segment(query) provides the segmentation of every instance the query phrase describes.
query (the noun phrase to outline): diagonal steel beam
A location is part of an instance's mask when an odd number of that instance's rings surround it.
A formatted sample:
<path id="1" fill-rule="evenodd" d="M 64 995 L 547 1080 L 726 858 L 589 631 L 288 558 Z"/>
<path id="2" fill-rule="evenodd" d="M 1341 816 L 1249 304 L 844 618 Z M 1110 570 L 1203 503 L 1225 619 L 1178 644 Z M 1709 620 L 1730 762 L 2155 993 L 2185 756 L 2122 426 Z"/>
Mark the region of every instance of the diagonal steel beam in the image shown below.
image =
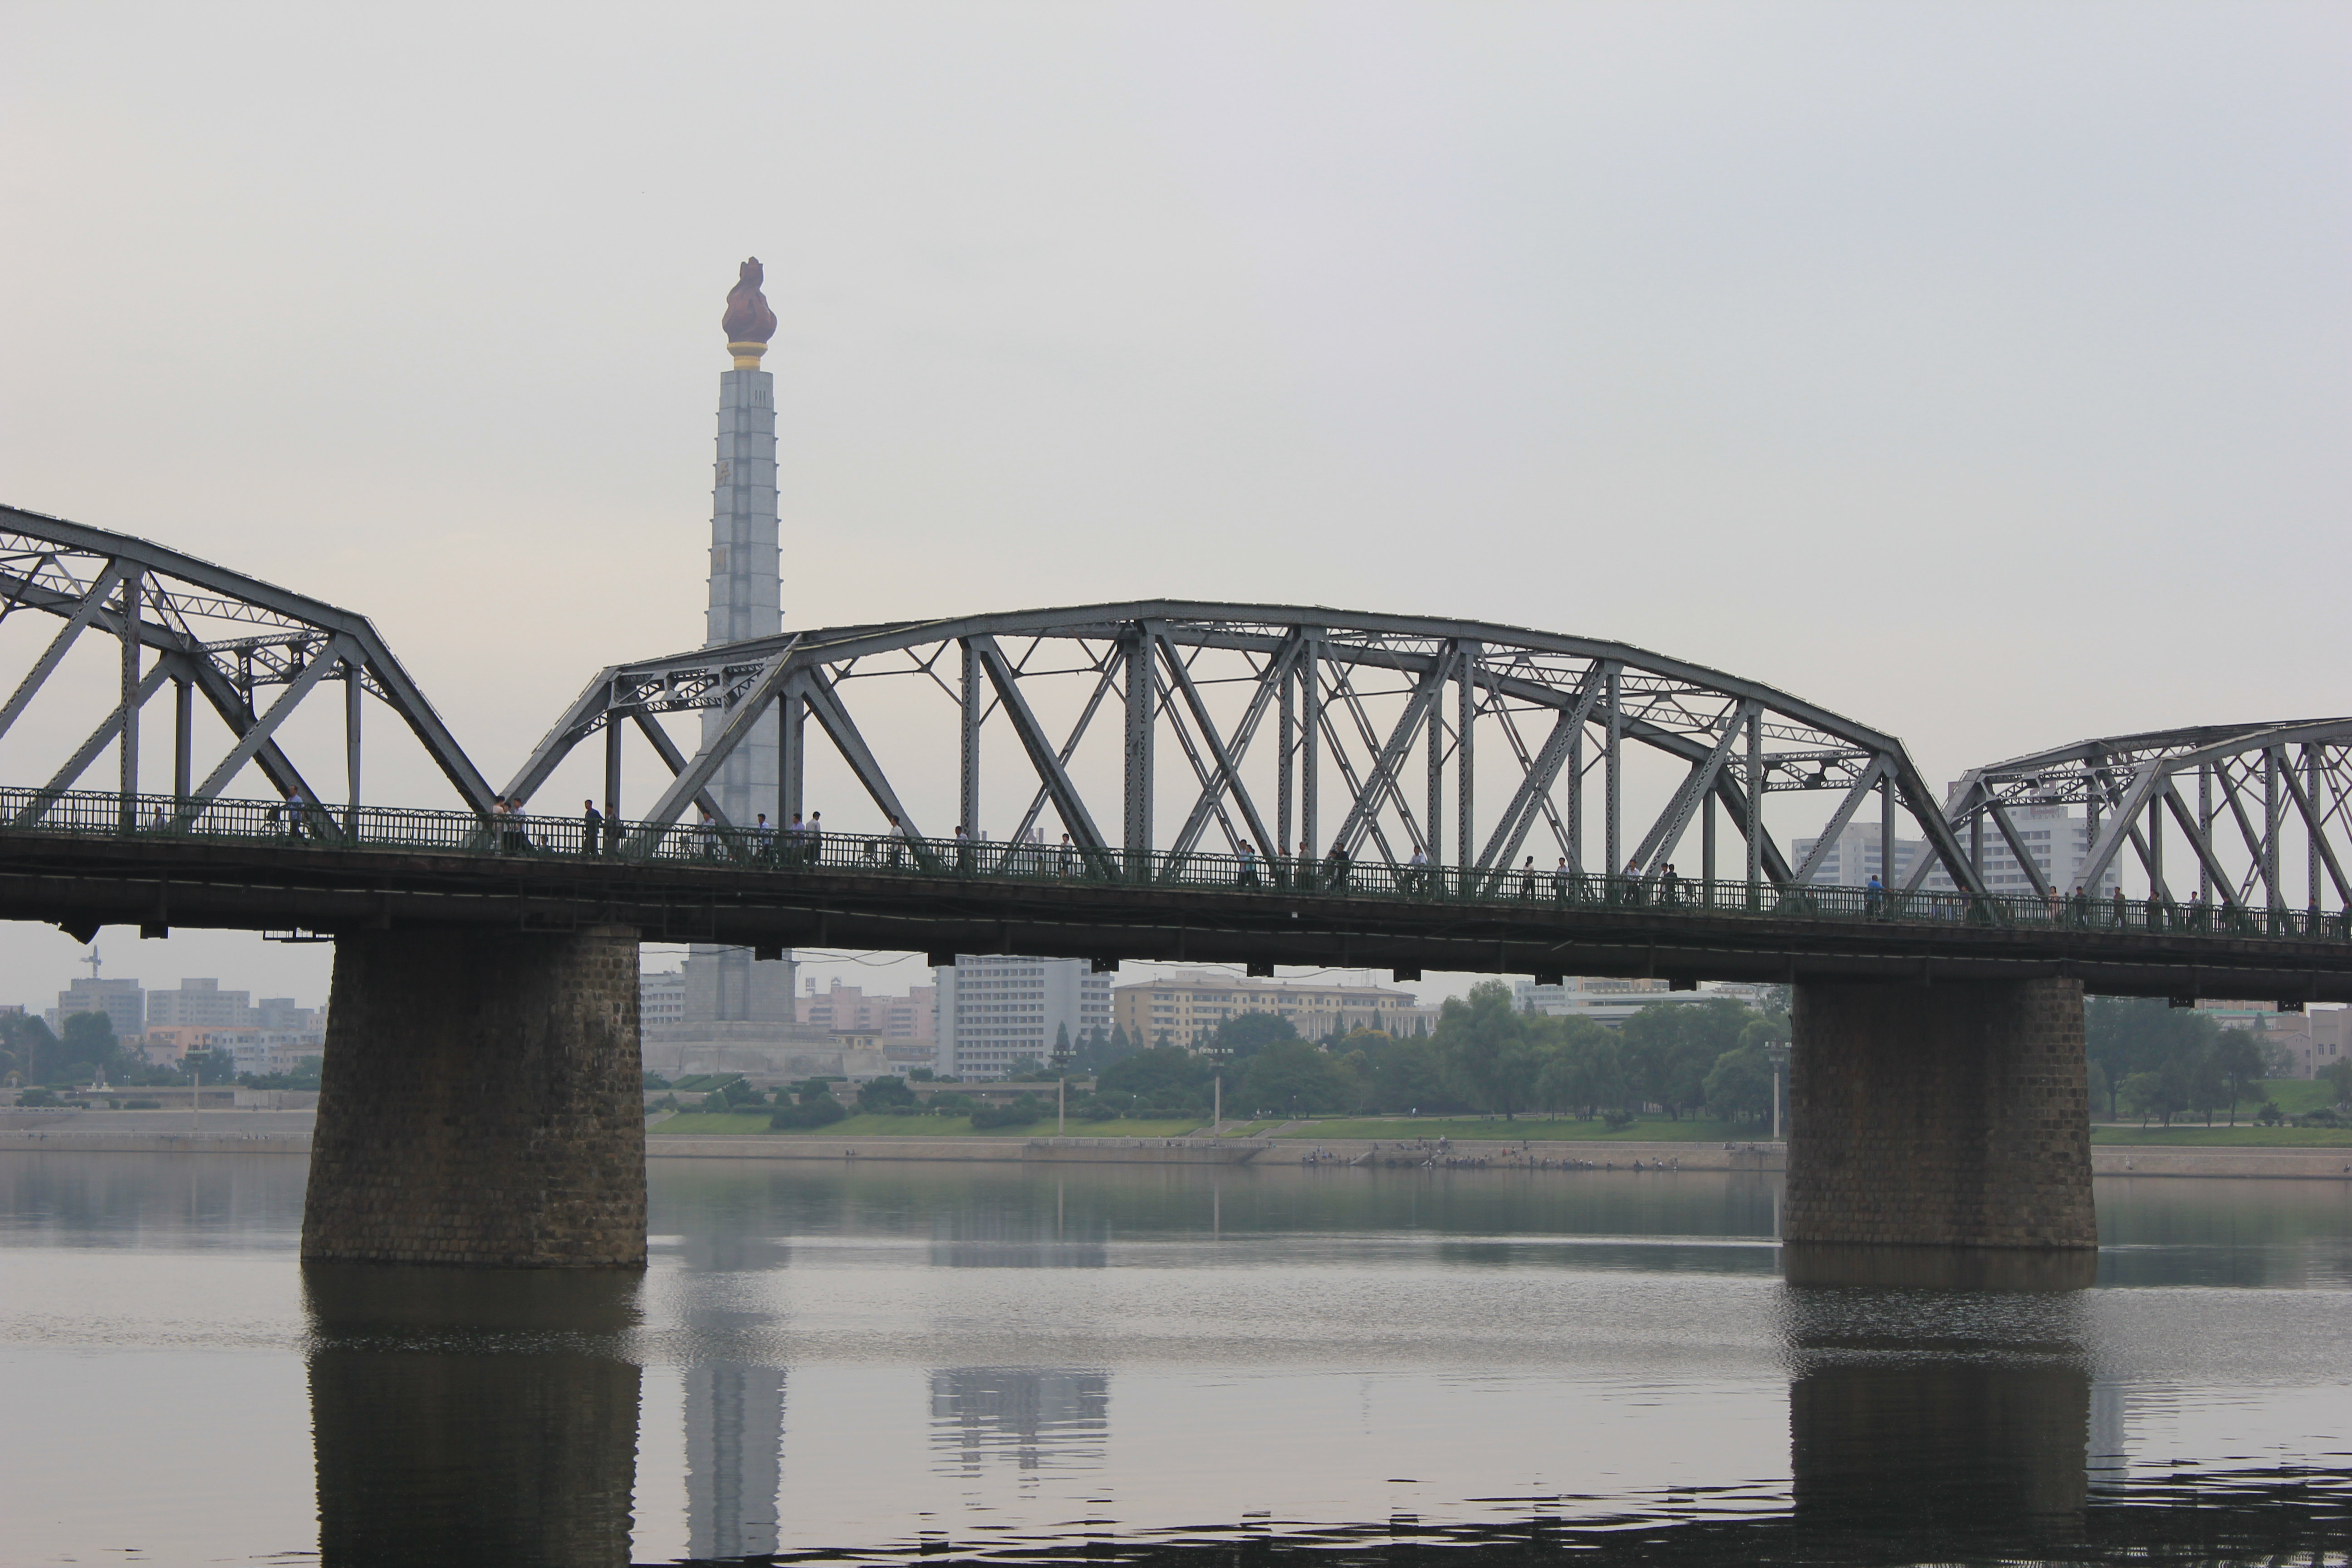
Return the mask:
<path id="1" fill-rule="evenodd" d="M 1099 859 L 1109 848 L 1038 720 L 1020 691 L 1017 679 L 994 637 L 984 635 L 967 639 L 1004 711 L 1040 779 L 1051 794 L 1057 815 L 1081 847 Z"/>
<path id="2" fill-rule="evenodd" d="M 120 702 L 89 735 L 15 819 L 16 826 L 27 826 L 35 822 L 55 798 L 67 793 L 119 733 L 130 708 Z M 166 656 L 151 668 L 137 689 L 134 705 L 145 703 L 173 675 L 180 673 L 172 656 Z"/>
<path id="3" fill-rule="evenodd" d="M 342 666 L 357 666 L 361 651 L 349 637 L 340 635 L 292 681 L 287 685 L 267 712 L 259 717 L 194 793 L 189 803 L 181 807 L 174 820 L 184 826 L 200 814 L 204 805 L 215 799 L 270 738 L 299 702 L 327 674 Z"/>
<path id="4" fill-rule="evenodd" d="M 2242 909 L 2242 900 L 2232 891 L 2230 877 L 2210 843 L 2208 835 L 2199 827 L 2195 812 L 2179 795 L 2174 780 L 2168 776 L 2162 794 L 2162 799 L 2197 856 L 2207 878 L 2221 894 L 2226 907 L 2234 910 Z"/>
<path id="5" fill-rule="evenodd" d="M 1675 849 L 1698 805 L 1711 789 L 1752 710 L 1752 703 L 1739 702 L 1725 723 L 1723 732 L 1706 757 L 1694 764 L 1685 780 L 1635 852 L 1633 862 L 1636 874 L 1644 874 Z"/>
<path id="6" fill-rule="evenodd" d="M 788 641 L 729 708 L 727 720 L 677 774 L 643 819 L 646 835 L 673 826 L 689 802 L 702 798 L 723 764 L 752 734 L 784 687 L 797 676 L 797 641 Z M 712 816 L 724 825 L 726 819 L 714 809 Z"/>
<path id="7" fill-rule="evenodd" d="M 2037 896 L 2045 901 L 2053 896 L 2052 886 L 2043 875 L 2022 839 L 2021 835 L 2009 813 L 2006 804 L 1996 798 L 1988 798 L 1986 807 L 2011 853 L 2013 859 L 2027 877 Z"/>
<path id="8" fill-rule="evenodd" d="M 1175 647 L 1167 640 L 1164 628 L 1154 623 L 1146 623 L 1147 632 L 1160 647 L 1164 663 L 1201 738 L 1215 763 L 1215 775 L 1203 791 L 1213 801 L 1230 793 L 1262 852 L 1272 841 L 1263 819 L 1239 775 L 1236 753 L 1229 750 L 1218 731 L 1199 692 Z M 1262 700 L 1272 689 L 1261 681 L 1258 694 Z"/>
<path id="9" fill-rule="evenodd" d="M 651 713 L 640 706 L 627 712 L 674 778 L 688 769 L 688 760 Z M 734 826 L 705 787 L 694 795 L 694 804 L 709 814 L 715 824 L 725 828 Z"/>
<path id="10" fill-rule="evenodd" d="M 1236 730 L 1232 744 L 1232 760 L 1237 766 L 1289 671 L 1296 667 L 1305 643 L 1301 634 L 1294 630 L 1257 676 L 1258 687 Z M 1204 794 L 1198 801 L 1171 848 L 1179 856 L 1191 853 L 1217 809 L 1217 798 Z M 1261 853 L 1274 853 L 1269 840 L 1260 840 Z"/>
<path id="11" fill-rule="evenodd" d="M 1808 883 L 1860 806 L 1874 790 L 1884 768 L 1884 757 L 1874 757 L 1871 764 L 1862 770 L 1847 791 L 1810 855 L 1792 875 L 1791 881 L 1797 887 Z"/>
<path id="12" fill-rule="evenodd" d="M 1120 668 L 1116 657 L 1103 661 L 1095 687 L 1066 739 L 1055 755 L 1065 770 L 1107 696 L 1117 689 Z M 1011 837 L 1013 842 L 1023 841 L 1051 799 L 1051 788 L 1041 783 Z"/>
<path id="13" fill-rule="evenodd" d="M 1372 768 L 1334 840 L 1352 855 L 1367 817 L 1378 809 L 1382 798 L 1392 789 L 1402 790 L 1396 780 L 1397 770 L 1444 683 L 1446 660 L 1433 660 L 1417 682 L 1401 717 L 1374 762 Z"/>
<path id="14" fill-rule="evenodd" d="M 2078 872 L 2084 888 L 2096 888 L 2120 847 L 2134 832 L 2147 802 L 2168 768 L 2162 760 L 2149 760 L 2135 769 L 2127 785 L 2111 803 L 2111 813 L 2087 860 Z"/>
<path id="15" fill-rule="evenodd" d="M 929 869 L 937 864 L 923 837 L 869 749 L 838 694 L 837 689 L 819 665 L 804 668 L 796 684 L 799 694 L 876 805 L 896 823 L 900 837 L 910 840 L 917 861 Z"/>
<path id="16" fill-rule="evenodd" d="M 1499 857 L 1505 866 L 1516 858 L 1534 821 L 1538 804 L 1546 802 L 1561 766 L 1591 715 L 1601 691 L 1601 671 L 1597 665 L 1588 671 L 1572 707 L 1559 710 L 1553 727 L 1475 864 L 1481 871 L 1494 868 Z"/>
<path id="17" fill-rule="evenodd" d="M 126 573 L 120 561 L 110 561 L 89 591 L 85 594 L 10 698 L 5 709 L 0 709 L 0 735 L 5 735 L 82 633 L 105 608 L 107 596 L 118 586 Z"/>
<path id="18" fill-rule="evenodd" d="M 1354 688 L 1349 666 L 1335 658 L 1332 689 L 1339 696 L 1368 758 L 1377 758 L 1381 743 L 1365 709 L 1362 696 Z M 1391 776 L 1385 793 L 1387 801 L 1394 806 L 1402 827 L 1415 848 L 1426 848 L 1435 841 L 1437 827 L 1433 825 L 1426 835 L 1399 780 Z M 1375 794 L 1367 820 L 1385 857 L 1391 853 L 1378 825 L 1381 799 Z M 1442 658 L 1425 667 L 1442 685 L 1450 663 Z M 1357 776 L 1350 763 L 1341 761 L 1341 772 L 1352 793 L 1357 788 Z M 1328 731 L 1336 755 L 1345 758 L 1345 745 L 1335 727 Z M 1433 696 L 1428 721 L 1433 729 L 1444 729 Z"/>
<path id="19" fill-rule="evenodd" d="M 618 723 L 613 699 L 615 667 L 606 667 L 585 688 L 562 719 L 546 733 L 502 793 L 509 800 L 529 801 L 580 742 L 594 731 L 599 722 Z"/>
<path id="20" fill-rule="evenodd" d="M 2339 898 L 2347 907 L 2352 907 L 2352 888 L 2339 864 L 2333 846 L 2328 842 L 2324 828 L 2325 814 L 2318 810 L 2302 781 L 2298 780 L 2293 768 L 2282 770 L 2291 799 L 2304 821 L 2313 847 L 2326 867 Z"/>

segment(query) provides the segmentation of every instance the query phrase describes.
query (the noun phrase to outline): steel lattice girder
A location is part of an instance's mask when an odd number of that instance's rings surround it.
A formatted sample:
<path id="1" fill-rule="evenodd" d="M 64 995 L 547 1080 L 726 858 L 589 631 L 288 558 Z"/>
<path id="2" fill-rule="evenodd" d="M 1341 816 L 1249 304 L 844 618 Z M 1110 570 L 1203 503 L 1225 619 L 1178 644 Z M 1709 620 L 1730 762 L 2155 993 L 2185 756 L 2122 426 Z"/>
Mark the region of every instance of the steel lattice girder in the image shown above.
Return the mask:
<path id="1" fill-rule="evenodd" d="M 1686 770 L 1662 816 L 1638 837 L 1630 865 L 1640 875 L 1658 872 L 1696 816 L 1720 805 L 1745 838 L 1752 791 L 1837 791 L 1844 817 L 1884 781 L 1961 888 L 1983 889 L 1900 741 L 1759 683 L 1622 644 L 1482 623 L 1308 608 L 1172 601 L 1137 602 L 788 632 L 602 669 L 514 775 L 506 795 L 526 802 L 580 741 L 625 721 L 657 736 L 656 713 L 750 708 L 692 760 L 657 738 L 674 781 L 646 821 L 666 826 L 695 797 L 719 816 L 703 788 L 765 703 L 819 712 L 866 793 L 911 836 L 915 827 L 848 717 L 851 684 L 881 677 L 929 682 L 955 705 L 968 737 L 1000 712 L 1016 731 L 1037 786 L 1016 834 L 1024 833 L 1049 802 L 1082 852 L 1150 849 L 1154 736 L 1174 742 L 1199 784 L 1173 846 L 1185 853 L 1214 825 L 1234 843 L 1322 845 L 1315 780 L 1329 762 L 1349 795 L 1335 840 L 1352 857 L 1367 843 L 1391 862 L 1436 840 L 1407 798 L 1404 761 L 1417 747 L 1428 756 L 1433 813 L 1449 765 L 1456 789 L 1454 844 L 1464 863 L 1500 873 L 1538 822 L 1548 822 L 1580 867 L 1584 776 L 1601 774 L 1611 869 L 1619 868 L 1617 741 L 1632 742 Z M 1065 765 L 1113 688 L 1123 689 L 1128 729 L 1122 807 L 1088 802 Z M 1481 843 L 1470 802 L 1474 735 L 1505 738 L 1521 771 L 1511 803 Z M 1057 746 L 1021 694 L 1039 676 L 1088 677 L 1092 693 L 1068 738 Z M 1244 711 L 1222 728 L 1202 700 L 1193 661 L 1209 651 L 1241 655 L 1251 690 Z M 1242 762 L 1271 715 L 1279 742 L 1278 793 L 1270 814 L 1243 777 Z M 1751 882 L 1801 880 L 1760 826 L 1749 855 Z M 941 732 L 937 756 L 966 756 L 965 803 L 977 802 L 977 743 Z M 1381 723 L 1362 686 L 1375 679 L 1398 683 L 1378 695 L 1404 708 Z M 1550 713 L 1550 733 L 1531 747 L 1518 731 L 1517 717 Z M 1125 823 L 1124 843 L 1113 846 L 1097 824 Z M 1046 648 L 1069 654 L 1048 668 L 1028 667 Z"/>
<path id="2" fill-rule="evenodd" d="M 2352 906 L 2352 883 L 2345 872 L 2352 854 L 2352 717 L 2189 727 L 2080 741 L 1971 770 L 1954 786 L 1944 814 L 1953 829 L 1991 822 L 2040 895 L 2056 894 L 2020 839 L 2011 811 L 2021 805 L 2084 805 L 2091 840 L 2076 880 L 2095 888 L 2126 846 L 2134 849 L 2156 897 L 2172 899 L 2164 870 L 2163 824 L 2174 824 L 2196 863 L 2200 892 L 2209 888 L 2233 910 L 2247 906 L 2258 883 L 2270 908 L 2285 905 L 2279 861 L 2284 830 L 2293 822 L 2303 829 L 2307 900 L 2317 907 L 2323 874 L 2341 902 Z M 2250 864 L 2232 875 L 2212 797 L 2218 784 L 2223 810 Z M 2241 790 L 2262 792 L 2262 817 L 2252 818 Z M 2197 781 L 2199 798 L 2194 809 L 2179 790 L 2182 778 Z M 1926 872 L 1923 865 L 1909 880 L 1915 887 Z"/>
<path id="3" fill-rule="evenodd" d="M 49 792 L 64 792 L 110 743 L 122 752 L 126 776 L 136 770 L 139 710 L 169 681 L 182 686 L 174 791 L 193 805 L 218 795 L 247 761 L 258 765 L 278 794 L 323 810 L 322 800 L 276 739 L 284 719 L 320 683 L 345 687 L 346 758 L 355 797 L 360 757 L 359 695 L 373 695 L 397 713 L 471 810 L 487 814 L 494 800 L 488 785 L 367 618 L 141 539 L 0 505 L 0 622 L 30 610 L 64 623 L 0 710 L 1 737 L 49 682 L 68 649 L 86 628 L 126 641 L 122 697 L 48 784 Z M 236 741 L 198 784 L 187 746 L 186 695 L 199 691 Z M 268 688 L 281 689 L 265 706 L 260 696 Z"/>

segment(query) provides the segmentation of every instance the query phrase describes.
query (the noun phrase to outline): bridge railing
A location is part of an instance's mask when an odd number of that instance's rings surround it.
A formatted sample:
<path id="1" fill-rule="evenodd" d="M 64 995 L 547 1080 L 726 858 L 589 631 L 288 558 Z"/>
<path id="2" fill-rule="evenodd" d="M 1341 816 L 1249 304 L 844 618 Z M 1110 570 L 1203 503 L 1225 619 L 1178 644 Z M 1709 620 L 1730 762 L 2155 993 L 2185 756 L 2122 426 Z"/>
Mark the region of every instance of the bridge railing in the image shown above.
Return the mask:
<path id="1" fill-rule="evenodd" d="M 1066 845 L 997 842 L 604 821 L 592 840 L 584 818 L 318 805 L 300 801 L 211 800 L 0 788 L 0 834 L 274 842 L 289 847 L 534 858 L 573 857 L 606 863 L 691 863 L 766 876 L 846 873 L 1045 883 L 1141 885 L 1255 895 L 1337 897 L 1533 910 L 1618 909 L 1681 915 L 2135 931 L 2231 938 L 2352 941 L 2352 913 L 2150 900 L 2028 897 L 1811 886 L 1751 889 L 1745 882 L 1535 869 L 1413 866 L 1335 858 L 1250 858 L 1201 853 L 1138 855 Z"/>

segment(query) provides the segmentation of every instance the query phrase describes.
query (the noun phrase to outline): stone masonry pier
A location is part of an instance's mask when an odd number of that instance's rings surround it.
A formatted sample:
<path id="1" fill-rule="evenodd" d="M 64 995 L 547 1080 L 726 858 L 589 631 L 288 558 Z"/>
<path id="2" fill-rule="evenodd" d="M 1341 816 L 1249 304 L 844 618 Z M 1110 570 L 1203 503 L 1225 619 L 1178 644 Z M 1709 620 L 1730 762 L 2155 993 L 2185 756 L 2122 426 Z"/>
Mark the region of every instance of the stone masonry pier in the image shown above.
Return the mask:
<path id="1" fill-rule="evenodd" d="M 2096 1245 L 2089 1138 L 2083 990 L 2079 980 L 2042 980 L 1952 983 L 1804 983 L 1796 987 L 1783 1236 L 1787 1242 L 2089 1249 Z"/>
<path id="2" fill-rule="evenodd" d="M 357 931 L 338 936 L 324 1074 L 312 1145 L 301 1248 L 304 1260 L 457 1264 L 490 1267 L 642 1267 L 646 1258 L 646 1201 L 635 931 L 604 928 L 577 934 Z"/>

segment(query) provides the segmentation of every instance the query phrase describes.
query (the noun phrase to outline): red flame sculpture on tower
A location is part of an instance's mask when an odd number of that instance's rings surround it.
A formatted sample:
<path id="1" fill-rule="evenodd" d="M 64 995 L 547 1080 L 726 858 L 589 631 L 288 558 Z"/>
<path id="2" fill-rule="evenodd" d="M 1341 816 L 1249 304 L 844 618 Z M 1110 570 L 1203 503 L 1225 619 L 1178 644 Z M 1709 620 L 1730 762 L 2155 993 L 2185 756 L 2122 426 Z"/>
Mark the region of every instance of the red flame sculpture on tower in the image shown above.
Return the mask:
<path id="1" fill-rule="evenodd" d="M 737 368 L 757 368 L 778 322 L 761 289 L 765 277 L 762 265 L 755 256 L 740 264 L 738 282 L 730 292 L 722 323 Z"/>

